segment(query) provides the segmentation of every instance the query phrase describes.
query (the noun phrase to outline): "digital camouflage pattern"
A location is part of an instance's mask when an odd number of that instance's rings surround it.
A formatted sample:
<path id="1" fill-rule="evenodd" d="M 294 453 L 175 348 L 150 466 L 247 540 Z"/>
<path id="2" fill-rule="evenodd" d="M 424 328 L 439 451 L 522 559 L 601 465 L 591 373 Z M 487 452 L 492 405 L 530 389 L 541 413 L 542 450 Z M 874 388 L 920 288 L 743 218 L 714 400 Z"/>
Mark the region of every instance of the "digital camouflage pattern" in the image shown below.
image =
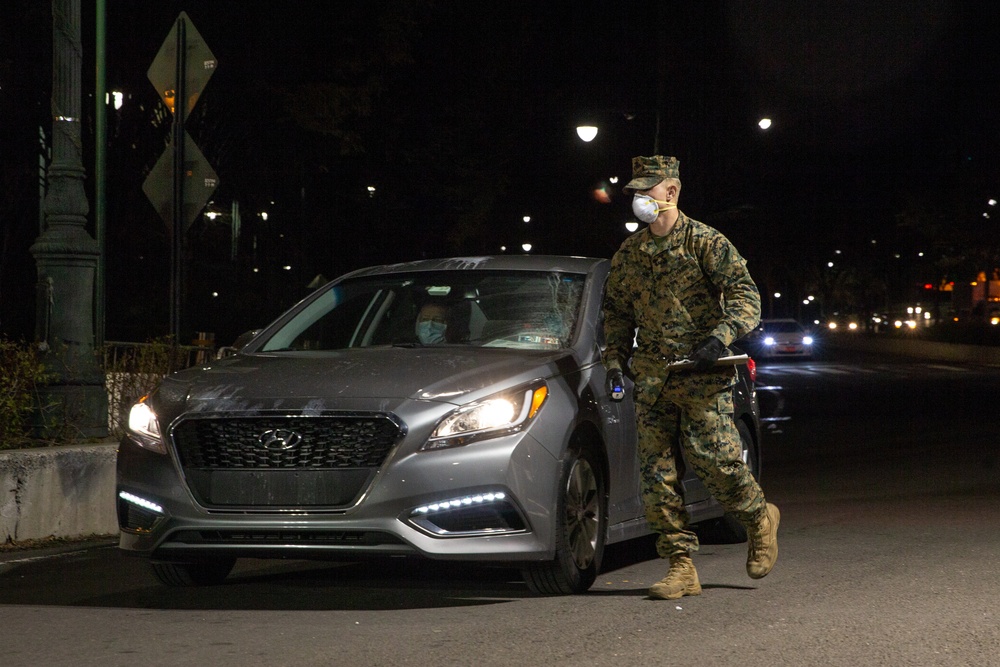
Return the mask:
<path id="1" fill-rule="evenodd" d="M 633 190 L 648 190 L 667 178 L 679 179 L 679 161 L 676 157 L 655 155 L 647 157 L 637 156 L 632 159 L 632 180 L 623 188 L 626 192 Z"/>
<path id="2" fill-rule="evenodd" d="M 658 533 L 657 551 L 662 558 L 691 553 L 699 549 L 698 537 L 689 527 L 680 483 L 685 473 L 685 460 L 716 500 L 746 526 L 754 525 L 766 505 L 762 490 L 743 461 L 740 438 L 733 419 L 732 393 L 727 390 L 707 396 L 686 390 L 687 382 L 675 382 L 676 373 L 653 405 L 636 405 L 639 462 L 646 519 L 651 528 Z"/>
<path id="3" fill-rule="evenodd" d="M 728 346 L 758 326 L 760 313 L 760 295 L 746 268 L 746 262 L 725 236 L 709 226 L 689 218 L 679 210 L 678 220 L 663 242 L 659 244 L 647 228 L 629 237 L 614 256 L 607 284 L 604 308 L 607 345 L 604 358 L 606 367 L 625 369 L 627 360 L 632 357 L 631 371 L 643 384 L 638 400 L 649 405 L 655 400 L 666 374 L 665 363 L 687 357 L 694 347 L 711 334 Z M 735 371 L 728 369 L 715 373 L 684 376 L 697 383 L 715 386 L 717 391 L 735 382 Z M 633 337 L 637 345 L 633 356 Z"/>
<path id="4" fill-rule="evenodd" d="M 631 355 L 630 369 L 635 379 L 638 443 L 647 518 L 652 528 L 661 534 L 657 547 L 662 558 L 697 550 L 697 537 L 689 529 L 680 483 L 684 473 L 681 453 L 715 499 L 749 526 L 765 507 L 764 495 L 741 457 L 740 437 L 733 421 L 732 389 L 737 375 L 731 367 L 701 374 L 683 370 L 668 374 L 665 364 L 687 356 L 705 337 L 714 336 L 728 346 L 757 326 L 760 314 L 760 296 L 742 257 L 722 233 L 681 213 L 671 232 L 659 243 L 647 228 L 627 239 L 613 257 L 604 300 L 606 347 L 604 359 L 605 367 L 625 369 Z"/>

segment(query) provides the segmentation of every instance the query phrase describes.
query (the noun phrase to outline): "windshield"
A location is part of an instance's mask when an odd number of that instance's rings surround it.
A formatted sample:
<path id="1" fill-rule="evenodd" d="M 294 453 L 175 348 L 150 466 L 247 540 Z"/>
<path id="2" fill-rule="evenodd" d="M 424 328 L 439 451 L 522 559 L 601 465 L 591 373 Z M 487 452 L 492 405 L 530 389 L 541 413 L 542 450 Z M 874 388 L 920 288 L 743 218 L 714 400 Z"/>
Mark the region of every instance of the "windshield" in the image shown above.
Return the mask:
<path id="1" fill-rule="evenodd" d="M 335 350 L 354 347 L 451 345 L 532 349 L 556 349 L 570 346 L 577 325 L 585 275 L 559 272 L 495 271 L 478 270 L 391 274 L 348 279 L 326 289 L 304 307 L 266 341 L 260 351 L 299 350 Z"/>
<path id="2" fill-rule="evenodd" d="M 792 320 L 791 322 L 765 322 L 762 328 L 768 333 L 800 333 L 803 331 L 801 326 Z"/>

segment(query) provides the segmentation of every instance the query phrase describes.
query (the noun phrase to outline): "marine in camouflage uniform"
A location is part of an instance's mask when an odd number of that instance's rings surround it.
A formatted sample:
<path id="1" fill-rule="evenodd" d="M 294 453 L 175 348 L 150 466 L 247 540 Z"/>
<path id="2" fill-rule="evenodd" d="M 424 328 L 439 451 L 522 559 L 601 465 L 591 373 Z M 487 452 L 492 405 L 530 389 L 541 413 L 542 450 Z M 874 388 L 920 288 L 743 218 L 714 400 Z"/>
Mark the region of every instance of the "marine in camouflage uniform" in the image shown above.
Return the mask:
<path id="1" fill-rule="evenodd" d="M 708 342 L 716 349 L 709 356 L 707 367 L 736 340 L 755 328 L 760 318 L 760 296 L 741 255 L 722 233 L 675 210 L 680 187 L 678 161 L 673 157 L 655 156 L 633 159 L 633 179 L 625 190 L 647 191 L 661 183 L 674 185 L 658 203 L 665 205 L 655 223 L 627 239 L 613 257 L 604 304 L 606 347 L 604 362 L 609 371 L 626 369 L 630 357 L 635 389 L 639 457 L 647 519 L 652 529 L 660 534 L 656 547 L 661 557 L 680 562 L 690 570 L 667 594 L 651 589 L 651 596 L 672 598 L 700 593 L 700 586 L 689 557 L 699 547 L 697 536 L 690 530 L 681 487 L 685 459 L 715 498 L 746 525 L 752 540 L 747 571 L 754 577 L 767 575 L 776 555 L 777 509 L 766 503 L 762 490 L 742 459 L 741 440 L 733 419 L 733 389 L 737 376 L 733 367 L 711 368 L 703 372 L 665 370 L 668 363 L 691 356 Z M 753 539 L 766 527 L 769 508 L 773 508 L 773 555 L 765 571 L 750 562 L 755 559 Z M 670 230 L 660 237 L 652 231 Z"/>

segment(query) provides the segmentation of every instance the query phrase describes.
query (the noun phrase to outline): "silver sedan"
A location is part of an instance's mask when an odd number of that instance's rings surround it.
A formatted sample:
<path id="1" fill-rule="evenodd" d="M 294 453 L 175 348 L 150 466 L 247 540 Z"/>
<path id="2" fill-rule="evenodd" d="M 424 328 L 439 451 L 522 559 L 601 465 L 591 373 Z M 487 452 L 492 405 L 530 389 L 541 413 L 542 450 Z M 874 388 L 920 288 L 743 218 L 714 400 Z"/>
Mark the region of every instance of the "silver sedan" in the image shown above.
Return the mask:
<path id="1" fill-rule="evenodd" d="M 584 592 L 596 580 L 605 545 L 648 534 L 640 493 L 633 406 L 629 392 L 618 402 L 609 396 L 601 363 L 601 302 L 609 261 L 575 257 L 503 256 L 430 260 L 358 270 L 325 285 L 261 331 L 233 356 L 166 377 L 154 393 L 133 406 L 118 457 L 118 507 L 121 549 L 148 557 L 159 580 L 171 586 L 222 582 L 239 557 L 348 558 L 393 554 L 519 566 L 530 589 L 551 595 Z M 759 470 L 759 425 L 752 378 L 744 367 L 736 390 L 737 418 L 746 458 L 755 472 Z M 685 497 L 693 522 L 720 519 L 739 538 L 739 530 L 693 476 L 685 479 Z"/>

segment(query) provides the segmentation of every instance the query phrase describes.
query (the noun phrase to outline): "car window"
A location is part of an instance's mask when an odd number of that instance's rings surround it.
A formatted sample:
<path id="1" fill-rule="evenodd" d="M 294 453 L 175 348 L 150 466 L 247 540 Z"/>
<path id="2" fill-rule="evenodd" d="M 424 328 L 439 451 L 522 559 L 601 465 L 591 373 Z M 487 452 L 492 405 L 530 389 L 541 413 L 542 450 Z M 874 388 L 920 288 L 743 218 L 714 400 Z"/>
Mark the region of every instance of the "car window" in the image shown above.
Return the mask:
<path id="1" fill-rule="evenodd" d="M 327 288 L 309 301 L 263 344 L 259 351 L 304 350 L 332 350 L 356 347 L 450 345 L 536 349 L 562 348 L 570 345 L 578 326 L 585 275 L 559 272 L 491 271 L 478 270 L 391 274 L 348 279 Z M 426 331 L 418 331 L 418 320 L 428 320 L 445 325 L 442 331 L 430 324 Z"/>

